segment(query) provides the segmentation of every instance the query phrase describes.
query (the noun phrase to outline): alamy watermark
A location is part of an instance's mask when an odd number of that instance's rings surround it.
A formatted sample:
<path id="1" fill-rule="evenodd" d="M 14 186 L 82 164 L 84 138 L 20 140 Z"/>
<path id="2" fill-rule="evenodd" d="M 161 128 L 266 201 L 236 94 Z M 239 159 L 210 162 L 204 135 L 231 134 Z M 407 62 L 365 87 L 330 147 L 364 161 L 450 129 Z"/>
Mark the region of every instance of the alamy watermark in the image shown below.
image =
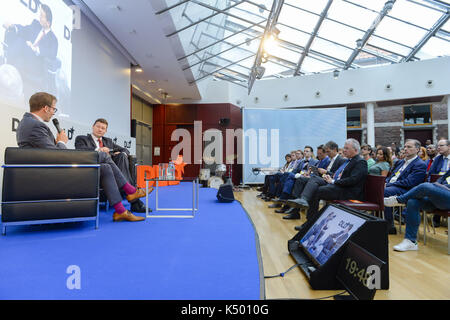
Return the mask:
<path id="1" fill-rule="evenodd" d="M 66 280 L 66 285 L 67 289 L 72 290 L 81 290 L 81 270 L 79 266 L 75 265 L 69 265 L 66 270 L 66 274 L 69 274 L 69 276 Z"/>
<path id="2" fill-rule="evenodd" d="M 268 165 L 271 167 L 279 167 L 279 129 L 271 129 L 270 132 L 266 129 L 248 129 L 244 131 L 241 129 L 226 129 L 224 138 L 222 130 L 214 128 L 202 132 L 202 121 L 194 121 L 194 136 L 186 129 L 180 128 L 173 130 L 171 137 L 171 141 L 181 141 L 171 149 L 171 159 L 177 159 L 178 155 L 183 154 L 183 161 L 188 164 L 200 164 L 204 163 L 209 164 L 222 164 L 225 156 L 225 164 L 255 164 Z M 244 138 L 247 146 L 246 151 L 247 153 L 244 158 L 244 151 L 243 144 Z M 192 144 L 194 147 L 194 155 L 192 155 Z M 223 148 L 225 142 L 225 151 Z"/>

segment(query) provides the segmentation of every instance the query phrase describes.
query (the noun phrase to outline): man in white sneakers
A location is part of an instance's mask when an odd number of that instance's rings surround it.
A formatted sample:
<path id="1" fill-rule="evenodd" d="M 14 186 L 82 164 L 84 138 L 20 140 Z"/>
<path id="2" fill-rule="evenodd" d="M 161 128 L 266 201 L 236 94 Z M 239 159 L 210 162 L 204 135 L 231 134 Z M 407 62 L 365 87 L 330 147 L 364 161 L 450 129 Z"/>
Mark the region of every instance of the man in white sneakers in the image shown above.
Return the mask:
<path id="1" fill-rule="evenodd" d="M 431 211 L 436 209 L 443 210 L 450 210 L 450 169 L 445 174 L 438 179 L 435 183 L 423 183 L 413 188 L 407 192 L 401 195 L 384 198 L 384 205 L 387 207 L 392 207 L 397 205 L 400 203 L 406 204 L 406 222 L 405 239 L 399 244 L 392 248 L 396 251 L 418 251 L 417 236 L 418 230 L 420 223 L 420 211 L 422 210 Z"/>

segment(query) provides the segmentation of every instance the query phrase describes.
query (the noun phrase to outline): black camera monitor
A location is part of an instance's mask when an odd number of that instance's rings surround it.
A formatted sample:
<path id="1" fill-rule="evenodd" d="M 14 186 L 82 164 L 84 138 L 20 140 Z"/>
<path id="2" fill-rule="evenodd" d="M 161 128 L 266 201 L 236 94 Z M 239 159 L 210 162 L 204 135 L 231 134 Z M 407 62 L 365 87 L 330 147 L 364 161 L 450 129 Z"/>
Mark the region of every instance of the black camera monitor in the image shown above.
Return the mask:
<path id="1" fill-rule="evenodd" d="M 300 245 L 306 253 L 318 266 L 325 264 L 332 255 L 342 247 L 356 230 L 357 231 L 367 220 L 362 217 L 360 217 L 355 214 L 338 207 L 332 206 L 328 206 L 321 215 L 309 229 L 300 241 Z"/>

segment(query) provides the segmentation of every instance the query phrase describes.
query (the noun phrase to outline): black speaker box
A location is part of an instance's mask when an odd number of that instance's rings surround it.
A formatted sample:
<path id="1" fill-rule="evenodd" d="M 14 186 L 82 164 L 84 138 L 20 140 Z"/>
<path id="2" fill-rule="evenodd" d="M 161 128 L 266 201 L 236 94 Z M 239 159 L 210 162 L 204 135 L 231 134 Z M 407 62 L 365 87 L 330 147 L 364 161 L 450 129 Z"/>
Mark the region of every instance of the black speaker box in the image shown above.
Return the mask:
<path id="1" fill-rule="evenodd" d="M 234 201 L 235 200 L 233 190 L 233 186 L 230 179 L 228 181 L 220 186 L 218 191 L 217 194 L 217 198 L 219 201 L 220 202 L 230 203 Z"/>
<path id="2" fill-rule="evenodd" d="M 222 118 L 219 120 L 219 124 L 225 126 L 229 125 L 230 121 L 230 119 L 228 118 Z"/>

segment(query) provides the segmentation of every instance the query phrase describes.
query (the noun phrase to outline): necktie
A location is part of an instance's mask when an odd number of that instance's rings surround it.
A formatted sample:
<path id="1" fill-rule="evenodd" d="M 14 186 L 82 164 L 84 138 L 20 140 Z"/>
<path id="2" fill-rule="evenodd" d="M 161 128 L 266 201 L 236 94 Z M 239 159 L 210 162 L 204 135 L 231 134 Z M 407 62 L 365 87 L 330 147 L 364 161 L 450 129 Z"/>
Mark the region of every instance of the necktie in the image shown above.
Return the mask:
<path id="1" fill-rule="evenodd" d="M 101 138 L 98 139 L 99 145 L 100 146 L 98 147 L 103 148 L 103 143 Z"/>
<path id="2" fill-rule="evenodd" d="M 341 177 L 341 175 L 346 166 L 350 160 L 346 160 L 338 169 L 335 173 L 333 179 L 335 180 L 339 180 Z"/>

